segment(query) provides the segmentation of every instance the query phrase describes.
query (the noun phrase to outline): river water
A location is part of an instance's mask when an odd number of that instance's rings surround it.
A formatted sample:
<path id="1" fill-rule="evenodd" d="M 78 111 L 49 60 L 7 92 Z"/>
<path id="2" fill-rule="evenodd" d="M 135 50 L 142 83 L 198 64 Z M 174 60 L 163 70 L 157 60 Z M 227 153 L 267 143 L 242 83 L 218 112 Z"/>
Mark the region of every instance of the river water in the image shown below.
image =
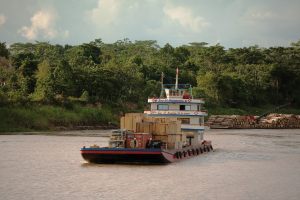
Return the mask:
<path id="1" fill-rule="evenodd" d="M 34 135 L 0 135 L 0 200 L 29 199 L 45 200 L 94 199 L 141 199 L 162 200 L 167 199 L 182 200 L 199 199 L 203 200 L 210 199 L 231 200 L 235 199 L 244 200 L 262 199 L 267 200 L 300 200 L 300 130 L 208 130 L 205 138 L 212 141 L 216 151 L 176 163 L 161 166 L 133 165 L 120 165 L 88 164 L 82 160 L 79 150 L 83 145 L 88 146 L 94 143 L 105 147 L 108 137 L 84 137 L 89 131 L 84 132 L 78 136 L 56 136 Z"/>

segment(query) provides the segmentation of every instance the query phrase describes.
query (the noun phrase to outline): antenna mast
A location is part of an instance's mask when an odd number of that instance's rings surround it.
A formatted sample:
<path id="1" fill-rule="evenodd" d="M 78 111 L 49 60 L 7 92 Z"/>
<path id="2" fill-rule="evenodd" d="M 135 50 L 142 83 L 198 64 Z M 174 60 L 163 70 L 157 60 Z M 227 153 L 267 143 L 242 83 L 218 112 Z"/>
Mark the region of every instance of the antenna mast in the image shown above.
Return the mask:
<path id="1" fill-rule="evenodd" d="M 161 89 L 160 98 L 162 98 L 164 93 L 164 89 L 163 82 L 164 74 L 162 71 L 161 76 Z"/>
<path id="2" fill-rule="evenodd" d="M 177 91 L 178 87 L 178 75 L 179 71 L 177 66 L 176 73 L 176 79 L 175 88 Z"/>

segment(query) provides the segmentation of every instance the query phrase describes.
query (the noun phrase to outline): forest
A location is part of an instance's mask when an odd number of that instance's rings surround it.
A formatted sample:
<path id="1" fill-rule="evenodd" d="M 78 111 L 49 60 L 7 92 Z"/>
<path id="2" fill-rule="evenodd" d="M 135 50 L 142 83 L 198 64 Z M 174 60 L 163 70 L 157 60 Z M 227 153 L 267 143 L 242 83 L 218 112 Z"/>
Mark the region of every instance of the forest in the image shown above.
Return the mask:
<path id="1" fill-rule="evenodd" d="M 20 43 L 15 43 L 8 46 L 5 42 L 0 42 L 0 119 L 0 130 L 19 130 L 6 128 L 17 125 L 13 121 L 17 120 L 29 129 L 47 129 L 49 119 L 35 123 L 34 121 L 42 116 L 50 116 L 50 122 L 55 125 L 86 124 L 111 123 L 125 112 L 142 111 L 147 107 L 147 98 L 159 96 L 161 85 L 161 72 L 165 74 L 164 83 L 175 83 L 176 68 L 179 67 L 179 83 L 188 83 L 192 85 L 194 98 L 206 98 L 206 108 L 213 110 L 217 108 L 241 110 L 247 108 L 253 108 L 262 109 L 272 107 L 290 102 L 293 109 L 297 111 L 300 106 L 300 41 L 293 42 L 287 47 L 274 47 L 264 48 L 257 46 L 238 48 L 226 48 L 219 44 L 213 45 L 203 42 L 195 42 L 175 47 L 167 43 L 161 47 L 155 40 L 133 41 L 127 39 L 119 40 L 113 43 L 104 43 L 101 39 L 78 45 L 66 45 L 52 44 L 48 42 Z M 29 112 L 35 112 L 34 116 L 30 116 Z M 61 116 L 63 112 L 68 115 Z"/>

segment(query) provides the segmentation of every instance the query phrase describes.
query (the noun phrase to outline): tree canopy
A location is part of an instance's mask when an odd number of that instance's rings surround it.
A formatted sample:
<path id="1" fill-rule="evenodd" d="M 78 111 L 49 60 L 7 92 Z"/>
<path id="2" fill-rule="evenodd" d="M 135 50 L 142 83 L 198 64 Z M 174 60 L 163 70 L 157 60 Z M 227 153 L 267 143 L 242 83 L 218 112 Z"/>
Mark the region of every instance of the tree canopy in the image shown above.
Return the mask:
<path id="1" fill-rule="evenodd" d="M 289 101 L 293 101 L 300 106 L 300 41 L 292 43 L 290 47 L 278 47 L 262 48 L 255 46 L 226 49 L 219 44 L 210 46 L 204 42 L 195 42 L 176 47 L 166 43 L 162 48 L 153 40 L 140 41 L 120 40 L 109 44 L 103 43 L 101 39 L 97 39 L 88 43 L 77 45 L 56 45 L 45 42 L 25 43 L 16 43 L 7 47 L 5 42 L 0 42 L 0 104 L 22 102 L 29 102 L 36 101 L 44 103 L 54 103 L 60 101 L 67 101 L 71 99 L 84 100 L 85 103 L 96 103 L 116 105 L 133 104 L 144 106 L 148 96 L 160 96 L 160 75 L 163 71 L 165 75 L 164 83 L 174 83 L 176 68 L 180 70 L 179 83 L 189 83 L 194 87 L 195 97 L 205 97 L 209 102 L 216 105 L 237 107 L 242 106 L 262 106 L 266 104 L 276 105 Z"/>

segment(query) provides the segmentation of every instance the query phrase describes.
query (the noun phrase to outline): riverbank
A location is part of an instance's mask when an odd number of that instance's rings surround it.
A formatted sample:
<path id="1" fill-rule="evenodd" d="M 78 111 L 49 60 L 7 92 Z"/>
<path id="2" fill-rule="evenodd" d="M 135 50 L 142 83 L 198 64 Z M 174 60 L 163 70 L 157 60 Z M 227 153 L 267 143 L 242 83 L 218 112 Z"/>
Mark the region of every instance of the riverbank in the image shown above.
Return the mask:
<path id="1" fill-rule="evenodd" d="M 0 135 L 34 135 L 53 136 L 70 136 L 89 137 L 109 137 L 111 133 L 112 130 L 110 129 L 106 129 L 108 130 L 76 130 L 58 131 L 35 131 L 21 132 L 23 131 L 15 132 L 0 132 Z"/>
<path id="2" fill-rule="evenodd" d="M 107 108 L 75 105 L 71 108 L 67 108 L 58 106 L 46 105 L 30 105 L 26 106 L 14 106 L 0 107 L 0 132 L 16 132 L 23 131 L 27 132 L 34 131 L 48 131 L 67 130 L 90 129 L 108 129 L 112 128 L 117 127 L 118 123 L 118 116 L 113 113 L 111 109 Z"/>
<path id="3" fill-rule="evenodd" d="M 16 133 L 19 132 L 45 132 L 45 134 L 51 133 L 53 131 L 82 130 L 93 130 L 114 129 L 119 127 L 119 112 L 117 108 L 113 109 L 109 107 L 93 106 L 73 105 L 67 108 L 65 107 L 50 105 L 31 105 L 23 106 L 12 105 L 4 107 L 0 107 L 0 134 L 12 132 Z M 207 107 L 209 115 L 260 115 L 270 110 L 275 106 L 266 106 L 262 108 L 253 107 L 235 108 L 213 107 Z M 294 108 L 286 108 L 279 111 L 281 113 L 292 114 L 296 114 L 300 115 L 300 109 Z"/>

